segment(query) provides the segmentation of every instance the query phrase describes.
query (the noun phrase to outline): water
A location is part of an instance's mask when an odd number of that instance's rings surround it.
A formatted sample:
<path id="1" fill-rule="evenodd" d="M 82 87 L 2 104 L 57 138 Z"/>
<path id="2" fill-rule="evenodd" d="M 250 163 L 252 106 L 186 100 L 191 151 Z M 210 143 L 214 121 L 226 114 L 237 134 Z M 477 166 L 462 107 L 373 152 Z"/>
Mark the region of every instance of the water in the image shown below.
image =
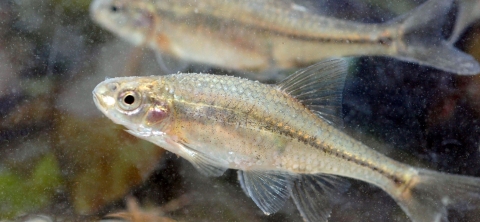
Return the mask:
<path id="1" fill-rule="evenodd" d="M 290 201 L 280 212 L 266 217 L 240 189 L 233 170 L 218 178 L 207 178 L 199 174 L 190 164 L 160 148 L 131 136 L 102 115 L 94 106 L 91 92 L 95 85 L 107 77 L 134 75 L 159 75 L 164 74 L 152 51 L 145 48 L 136 48 L 93 23 L 88 14 L 89 0 L 8 0 L 0 2 L 0 168 L 0 218 L 24 220 L 42 215 L 47 218 L 89 220 L 98 220 L 109 214 L 122 211 L 156 217 L 161 213 L 166 217 L 182 221 L 302 221 L 294 205 Z M 347 78 L 343 101 L 345 129 L 349 134 L 391 157 L 405 163 L 451 173 L 480 177 L 479 142 L 480 122 L 479 77 L 460 76 L 413 64 L 383 57 L 361 57 Z M 330 221 L 364 221 L 407 220 L 403 212 L 386 193 L 368 184 L 351 180 L 352 188 L 338 199 L 340 204 L 334 209 Z M 363 1 L 344 0 L 326 3 L 328 15 L 366 22 L 380 22 L 388 20 L 418 5 L 416 1 Z M 456 46 L 480 60 L 480 26 L 475 22 L 460 38 Z M 242 72 L 232 72 L 190 63 L 184 70 L 199 71 L 221 74 L 242 75 Z M 474 221 L 476 213 L 450 212 L 451 221 L 459 220 Z M 452 11 L 444 30 L 448 34 L 455 17 Z M 269 79 L 259 79 L 270 83 L 279 78 L 276 74 Z"/>

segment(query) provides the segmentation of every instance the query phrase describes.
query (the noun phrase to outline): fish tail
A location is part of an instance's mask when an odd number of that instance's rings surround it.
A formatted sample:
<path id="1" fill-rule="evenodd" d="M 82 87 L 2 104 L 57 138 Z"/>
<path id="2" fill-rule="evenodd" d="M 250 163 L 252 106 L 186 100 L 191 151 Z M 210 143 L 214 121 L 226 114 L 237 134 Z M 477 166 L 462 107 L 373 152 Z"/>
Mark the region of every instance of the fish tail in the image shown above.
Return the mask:
<path id="1" fill-rule="evenodd" d="M 459 210 L 472 209 L 480 206 L 480 178 L 476 178 L 467 176 L 453 175 L 427 170 L 419 169 L 415 175 L 403 186 L 398 186 L 394 189 L 387 191 L 391 194 L 401 207 L 414 222 L 433 221 L 448 221 L 447 214 L 447 207 Z"/>
<path id="2" fill-rule="evenodd" d="M 429 0 L 407 14 L 396 19 L 392 22 L 398 23 L 395 27 L 400 34 L 397 44 L 395 56 L 407 61 L 419 63 L 419 64 L 433 67 L 448 72 L 464 75 L 472 75 L 480 73 L 480 66 L 476 60 L 471 56 L 459 50 L 445 40 L 442 34 L 442 28 L 444 24 L 446 16 L 451 8 L 453 0 Z"/>

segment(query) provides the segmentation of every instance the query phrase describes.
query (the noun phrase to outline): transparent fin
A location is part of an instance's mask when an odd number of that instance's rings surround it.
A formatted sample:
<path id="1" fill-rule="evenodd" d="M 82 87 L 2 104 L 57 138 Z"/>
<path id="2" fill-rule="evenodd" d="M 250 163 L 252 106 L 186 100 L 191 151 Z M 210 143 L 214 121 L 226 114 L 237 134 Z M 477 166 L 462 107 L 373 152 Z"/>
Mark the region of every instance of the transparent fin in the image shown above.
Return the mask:
<path id="1" fill-rule="evenodd" d="M 405 16 L 400 17 L 394 21 L 400 23 L 398 28 L 403 35 L 399 44 L 396 56 L 403 60 L 413 62 L 432 67 L 445 71 L 462 75 L 472 75 L 480 73 L 480 66 L 476 60 L 471 56 L 453 47 L 452 45 L 445 41 L 442 35 L 442 28 L 447 14 L 451 7 L 453 0 L 429 0 L 415 9 Z"/>
<path id="2" fill-rule="evenodd" d="M 200 152 L 191 147 L 184 142 L 176 143 L 180 149 L 175 152 L 171 150 L 170 151 L 179 154 L 176 152 L 182 152 L 186 155 L 180 155 L 188 160 L 198 171 L 206 176 L 216 177 L 224 175 L 222 174 L 229 168 L 221 166 L 225 166 L 229 163 L 223 163 Z M 156 135 L 150 132 L 138 132 L 131 130 L 124 130 L 127 132 L 135 136 L 152 142 L 157 145 L 161 147 L 167 147 L 164 141 L 163 135 Z"/>
<path id="3" fill-rule="evenodd" d="M 340 177 L 321 174 L 323 175 L 302 175 L 300 179 L 296 181 L 292 189 L 292 197 L 305 222 L 306 221 L 315 222 L 326 221 L 330 215 L 333 206 L 334 198 L 348 189 L 350 185 L 348 181 Z"/>
<path id="4" fill-rule="evenodd" d="M 461 209 L 460 210 L 477 208 L 480 203 L 480 178 L 456 175 L 452 175 L 426 170 L 419 170 L 418 176 L 414 177 L 407 187 L 401 187 L 405 190 L 399 192 L 395 189 L 388 191 L 394 198 L 411 219 L 415 222 L 432 221 L 448 221 L 447 214 L 447 207 Z"/>
<path id="5" fill-rule="evenodd" d="M 218 176 L 222 176 L 227 169 L 226 167 L 221 167 L 226 164 L 224 164 L 219 162 L 213 158 L 211 158 L 208 156 L 200 152 L 193 149 L 187 145 L 183 143 L 181 145 L 185 148 L 184 150 L 188 156 L 184 156 L 188 161 L 192 163 L 197 170 L 201 173 L 207 176 L 218 177 Z"/>
<path id="6" fill-rule="evenodd" d="M 240 183 L 243 189 L 247 194 L 266 215 L 268 215 L 276 212 L 282 208 L 285 202 L 290 196 L 291 189 L 293 184 L 293 179 L 291 175 L 274 172 L 242 171 L 238 171 Z"/>
<path id="7" fill-rule="evenodd" d="M 456 43 L 465 30 L 470 24 L 469 20 L 469 16 L 472 16 L 466 12 L 470 11 L 470 10 L 461 6 L 460 6 L 458 10 L 454 27 L 453 31 L 448 40 L 448 43 L 454 45 L 452 44 Z M 466 1 L 464 2 L 468 2 L 470 1 Z"/>
<path id="8" fill-rule="evenodd" d="M 277 85 L 278 89 L 290 95 L 303 104 L 313 112 L 317 114 L 321 118 L 334 125 L 339 126 L 343 126 L 343 121 L 341 117 L 342 113 L 342 95 L 348 66 L 346 60 L 342 59 L 328 59 L 296 72 Z"/>
<path id="9" fill-rule="evenodd" d="M 452 44 L 456 43 L 463 33 L 464 33 L 465 29 L 472 25 L 476 20 L 480 19 L 480 2 L 475 0 L 465 0 L 461 1 L 457 1 L 458 6 L 458 10 L 454 27 L 454 29 L 451 34 L 448 41 L 451 45 Z"/>
<path id="10" fill-rule="evenodd" d="M 240 185 L 244 193 L 249 197 L 250 197 L 250 196 L 247 189 L 244 181 L 243 172 L 239 170 L 238 172 L 237 170 L 237 177 Z"/>
<path id="11" fill-rule="evenodd" d="M 162 70 L 163 71 L 167 74 L 173 74 L 182 71 L 188 67 L 188 63 L 186 61 L 176 58 L 169 56 L 163 55 L 161 54 L 163 53 L 156 50 L 154 51 L 157 62 Z"/>
<path id="12" fill-rule="evenodd" d="M 124 131 L 132 135 L 140 138 L 144 138 L 145 136 L 145 135 L 138 133 L 132 130 L 127 129 Z"/>

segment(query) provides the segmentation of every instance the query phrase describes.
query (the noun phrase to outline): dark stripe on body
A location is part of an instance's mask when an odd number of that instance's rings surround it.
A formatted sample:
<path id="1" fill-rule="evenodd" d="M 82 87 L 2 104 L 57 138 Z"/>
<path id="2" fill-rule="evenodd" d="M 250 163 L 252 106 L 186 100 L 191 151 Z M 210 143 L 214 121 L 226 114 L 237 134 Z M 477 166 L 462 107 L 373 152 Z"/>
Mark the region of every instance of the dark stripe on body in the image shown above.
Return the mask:
<path id="1" fill-rule="evenodd" d="M 336 157 L 347 161 L 352 162 L 360 166 L 368 168 L 384 176 L 393 181 L 397 184 L 402 184 L 406 182 L 403 179 L 395 175 L 376 167 L 375 165 L 372 165 L 365 161 L 360 160 L 355 158 L 355 156 L 350 157 L 343 152 L 330 148 L 318 145 L 317 142 L 318 141 L 316 137 L 308 136 L 308 140 L 303 136 L 295 135 L 295 134 L 283 129 L 277 129 L 279 128 L 274 129 L 267 127 L 263 129 L 286 136 L 292 139 L 297 139 L 297 140 L 324 152 L 326 154 L 331 155 Z"/>
<path id="2" fill-rule="evenodd" d="M 191 119 L 193 117 L 198 117 L 197 114 L 216 122 L 224 126 L 230 126 L 254 128 L 271 132 L 286 136 L 291 139 L 296 139 L 301 142 L 322 151 L 326 154 L 354 163 L 359 166 L 375 171 L 391 180 L 396 184 L 404 184 L 406 181 L 402 178 L 381 169 L 374 165 L 360 159 L 356 159 L 354 154 L 351 158 L 344 152 L 329 147 L 319 146 L 322 142 L 315 137 L 308 134 L 299 135 L 296 133 L 292 133 L 288 124 L 282 124 L 282 126 L 277 126 L 274 122 L 267 120 L 263 117 L 253 114 L 256 106 L 255 105 L 245 110 L 245 111 L 228 107 L 233 101 L 231 100 L 225 104 L 219 104 L 215 105 L 215 102 L 208 104 L 197 101 L 193 102 L 196 107 L 203 106 L 203 109 L 194 109 L 188 108 L 191 102 L 182 101 L 176 100 L 177 103 L 186 108 L 178 111 L 183 113 L 187 119 Z"/>
<path id="3" fill-rule="evenodd" d="M 337 43 L 360 44 L 377 44 L 381 45 L 390 46 L 394 41 L 391 36 L 380 37 L 372 40 L 367 36 L 362 39 L 334 38 L 322 37 L 311 37 L 293 34 L 290 34 L 279 31 L 269 29 L 260 27 L 255 27 L 249 24 L 245 24 L 241 22 L 235 21 L 223 21 L 214 17 L 210 15 L 205 15 L 197 14 L 193 16 L 186 16 L 179 19 L 175 18 L 175 13 L 163 11 L 161 16 L 169 17 L 173 22 L 171 23 L 182 22 L 191 26 L 193 26 L 195 30 L 199 27 L 207 28 L 212 30 L 216 33 L 222 32 L 222 27 L 235 27 L 242 26 L 252 30 L 253 33 L 270 33 L 275 36 L 286 37 L 290 39 L 313 42 L 330 43 Z M 195 17 L 194 19 L 191 17 Z"/>

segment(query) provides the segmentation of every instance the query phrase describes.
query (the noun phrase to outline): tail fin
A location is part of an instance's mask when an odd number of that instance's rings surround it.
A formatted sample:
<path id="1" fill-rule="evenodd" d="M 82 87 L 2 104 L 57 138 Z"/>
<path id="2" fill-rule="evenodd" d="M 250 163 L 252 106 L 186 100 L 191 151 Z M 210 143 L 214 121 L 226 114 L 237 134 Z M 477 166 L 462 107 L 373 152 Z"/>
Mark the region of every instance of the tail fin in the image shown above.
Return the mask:
<path id="1" fill-rule="evenodd" d="M 433 221 L 448 221 L 447 216 L 447 207 L 458 209 L 471 209 L 479 206 L 480 202 L 480 178 L 456 175 L 452 175 L 428 170 L 419 170 L 418 175 L 414 177 L 410 183 L 401 193 L 390 193 L 407 214 L 414 222 Z"/>
<path id="2" fill-rule="evenodd" d="M 405 15 L 393 21 L 399 23 L 397 27 L 401 34 L 396 57 L 400 58 L 407 61 L 414 62 L 424 65 L 434 67 L 441 70 L 462 75 L 472 75 L 480 73 L 480 66 L 476 60 L 471 56 L 455 48 L 444 39 L 442 35 L 442 27 L 444 24 L 445 18 L 451 7 L 453 0 L 429 0 Z"/>

